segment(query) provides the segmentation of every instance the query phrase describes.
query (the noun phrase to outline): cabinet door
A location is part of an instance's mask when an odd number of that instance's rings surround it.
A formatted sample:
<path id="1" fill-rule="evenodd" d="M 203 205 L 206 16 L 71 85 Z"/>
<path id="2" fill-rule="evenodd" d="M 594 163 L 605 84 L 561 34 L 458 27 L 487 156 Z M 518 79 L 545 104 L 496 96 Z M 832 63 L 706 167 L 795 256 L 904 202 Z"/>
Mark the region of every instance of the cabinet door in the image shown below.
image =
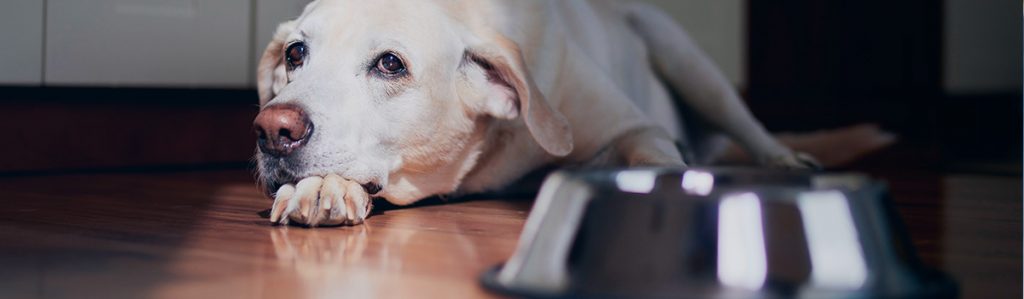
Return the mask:
<path id="1" fill-rule="evenodd" d="M 0 78 L 0 84 L 9 85 L 37 85 L 41 83 L 42 79 L 43 8 L 43 0 L 4 0 L 0 5 L 0 36 Z"/>
<path id="2" fill-rule="evenodd" d="M 251 9 L 250 0 L 48 0 L 46 9 L 47 15 L 45 83 L 49 85 L 125 86 L 156 87 L 246 87 L 250 70 L 250 23 Z"/>

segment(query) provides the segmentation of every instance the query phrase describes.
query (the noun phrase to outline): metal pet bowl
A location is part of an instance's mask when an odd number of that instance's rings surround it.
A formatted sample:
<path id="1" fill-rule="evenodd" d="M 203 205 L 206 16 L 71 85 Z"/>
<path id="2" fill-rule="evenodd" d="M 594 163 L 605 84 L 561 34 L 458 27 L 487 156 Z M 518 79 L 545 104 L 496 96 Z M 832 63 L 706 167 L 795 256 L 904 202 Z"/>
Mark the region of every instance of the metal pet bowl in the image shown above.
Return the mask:
<path id="1" fill-rule="evenodd" d="M 482 283 L 489 289 L 511 295 L 541 298 L 945 298 L 957 297 L 957 287 L 950 277 L 922 266 L 895 211 L 890 207 L 885 184 L 857 174 L 824 174 L 724 168 L 692 169 L 642 169 L 591 171 L 561 171 L 546 178 L 513 257 L 483 274 Z"/>

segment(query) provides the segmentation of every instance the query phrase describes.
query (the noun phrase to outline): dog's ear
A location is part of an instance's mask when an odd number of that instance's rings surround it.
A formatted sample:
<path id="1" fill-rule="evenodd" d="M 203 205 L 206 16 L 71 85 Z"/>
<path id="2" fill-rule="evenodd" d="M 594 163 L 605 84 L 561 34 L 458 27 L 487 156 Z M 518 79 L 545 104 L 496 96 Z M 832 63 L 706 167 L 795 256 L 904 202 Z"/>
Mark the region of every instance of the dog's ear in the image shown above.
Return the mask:
<path id="1" fill-rule="evenodd" d="M 521 115 L 534 140 L 549 154 L 560 157 L 568 155 L 573 149 L 573 138 L 570 126 L 564 115 L 552 108 L 538 88 L 527 70 L 523 56 L 517 44 L 503 36 L 495 34 L 483 44 L 468 47 L 465 54 L 466 62 L 475 64 L 486 72 L 487 87 L 484 111 L 498 118 L 513 119 Z"/>
<path id="2" fill-rule="evenodd" d="M 287 83 L 287 71 L 284 62 L 283 56 L 285 39 L 293 30 L 295 26 L 295 21 L 289 21 L 280 24 L 277 29 L 271 41 L 266 48 L 260 59 L 257 70 L 257 81 L 258 93 L 261 107 L 276 96 Z"/>

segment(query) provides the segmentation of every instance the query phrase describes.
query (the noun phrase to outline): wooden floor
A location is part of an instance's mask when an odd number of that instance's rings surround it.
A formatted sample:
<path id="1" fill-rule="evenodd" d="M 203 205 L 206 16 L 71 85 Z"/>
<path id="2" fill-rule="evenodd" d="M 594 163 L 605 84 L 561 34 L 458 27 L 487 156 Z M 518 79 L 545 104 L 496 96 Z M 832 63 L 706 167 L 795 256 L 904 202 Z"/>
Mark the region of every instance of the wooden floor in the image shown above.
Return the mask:
<path id="1" fill-rule="evenodd" d="M 270 225 L 260 214 L 271 202 L 256 190 L 246 170 L 198 172 L 7 177 L 0 180 L 0 298 L 287 298 L 330 297 L 463 298 L 492 296 L 477 284 L 478 273 L 506 259 L 511 253 L 531 203 L 523 200 L 481 200 L 387 210 L 372 216 L 365 225 L 356 227 L 308 229 Z M 925 262 L 951 273 L 959 282 L 965 298 L 1022 298 L 1021 178 L 1013 177 L 939 175 L 924 173 L 892 173 L 884 175 L 891 183 L 897 205 Z"/>

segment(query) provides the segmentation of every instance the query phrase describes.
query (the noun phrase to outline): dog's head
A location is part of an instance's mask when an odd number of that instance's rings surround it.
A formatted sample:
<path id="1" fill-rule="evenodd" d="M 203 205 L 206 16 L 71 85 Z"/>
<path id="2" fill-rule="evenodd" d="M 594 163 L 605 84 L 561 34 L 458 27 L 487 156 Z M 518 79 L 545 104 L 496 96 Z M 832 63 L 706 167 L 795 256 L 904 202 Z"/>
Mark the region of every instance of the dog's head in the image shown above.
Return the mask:
<path id="1" fill-rule="evenodd" d="M 383 186 L 380 196 L 397 203 L 408 203 L 429 195 L 452 191 L 475 162 L 490 126 L 498 119 L 522 124 L 541 148 L 553 156 L 564 156 L 572 150 L 572 140 L 566 119 L 546 102 L 529 75 L 518 46 L 488 24 L 489 19 L 455 3 L 435 3 L 431 1 L 360 1 L 322 0 L 311 3 L 298 19 L 281 24 L 261 58 L 257 77 L 261 111 L 255 122 L 260 145 L 256 157 L 262 182 L 270 193 L 282 184 L 291 183 L 306 177 L 333 173 L 368 186 Z"/>

